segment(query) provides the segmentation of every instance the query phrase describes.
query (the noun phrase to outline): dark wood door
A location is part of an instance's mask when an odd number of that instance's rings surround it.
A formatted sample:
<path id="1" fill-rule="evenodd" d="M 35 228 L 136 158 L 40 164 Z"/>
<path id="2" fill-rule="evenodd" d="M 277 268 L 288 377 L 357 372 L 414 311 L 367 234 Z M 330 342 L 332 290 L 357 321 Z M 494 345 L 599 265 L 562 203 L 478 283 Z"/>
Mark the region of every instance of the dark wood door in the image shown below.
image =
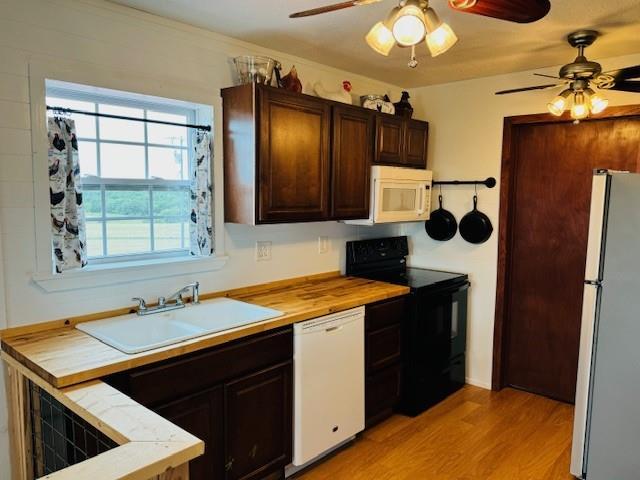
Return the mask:
<path id="1" fill-rule="evenodd" d="M 406 125 L 405 142 L 405 162 L 408 166 L 420 168 L 426 168 L 427 164 L 428 127 L 429 126 L 427 122 L 413 120 L 409 120 Z"/>
<path id="2" fill-rule="evenodd" d="M 189 462 L 189 480 L 215 480 L 224 478 L 223 411 L 223 388 L 220 386 L 202 393 L 180 399 L 154 409 L 158 414 L 205 442 L 205 451 L 203 455 Z"/>
<path id="3" fill-rule="evenodd" d="M 568 122 L 511 126 L 510 169 L 508 206 L 503 204 L 500 208 L 509 210 L 509 221 L 504 288 L 504 309 L 505 335 L 502 370 L 506 384 L 569 402 L 574 402 L 589 217 L 592 171 L 597 168 L 638 171 L 640 159 L 640 118 L 612 118 L 583 122 L 576 126 Z"/>
<path id="4" fill-rule="evenodd" d="M 329 103 L 306 96 L 297 96 L 271 89 L 261 89 L 260 114 L 259 120 L 260 130 L 260 143 L 258 163 L 259 199 L 258 217 L 260 223 L 298 221 L 314 221 L 329 219 L 330 132 L 331 110 Z"/>
<path id="5" fill-rule="evenodd" d="M 405 162 L 404 149 L 405 143 L 404 137 L 405 131 L 403 118 L 386 114 L 378 114 L 376 117 L 376 144 L 374 162 L 380 164 L 389 164 L 402 166 Z"/>
<path id="6" fill-rule="evenodd" d="M 225 432 L 225 467 L 227 479 L 261 479 L 273 472 L 283 468 L 291 461 L 292 449 L 292 363 L 288 362 L 263 371 L 249 375 L 225 385 L 225 415 L 226 419 Z"/>
<path id="7" fill-rule="evenodd" d="M 368 218 L 369 214 L 370 190 L 370 168 L 372 161 L 374 119 L 375 113 L 366 109 L 343 106 L 334 106 L 333 111 L 332 180 L 332 219 L 353 219 Z"/>

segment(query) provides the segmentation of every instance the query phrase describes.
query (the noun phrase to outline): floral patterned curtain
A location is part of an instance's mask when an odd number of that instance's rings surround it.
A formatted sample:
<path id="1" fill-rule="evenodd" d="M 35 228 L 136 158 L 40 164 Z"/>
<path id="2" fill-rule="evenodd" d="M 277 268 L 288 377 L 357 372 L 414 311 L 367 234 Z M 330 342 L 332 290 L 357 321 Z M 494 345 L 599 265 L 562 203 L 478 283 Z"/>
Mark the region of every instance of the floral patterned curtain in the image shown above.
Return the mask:
<path id="1" fill-rule="evenodd" d="M 78 156 L 78 146 L 76 136 L 75 123 L 72 119 L 60 117 L 48 118 L 48 137 L 49 143 L 48 158 L 53 255 L 56 273 L 60 273 L 66 270 L 81 268 L 87 264 L 85 222 Z"/>
<path id="2" fill-rule="evenodd" d="M 190 234 L 191 254 L 197 256 L 208 256 L 213 254 L 212 201 L 211 166 L 211 133 L 204 131 L 196 130 L 195 139 L 195 163 L 192 167 L 191 186 L 191 205 Z"/>

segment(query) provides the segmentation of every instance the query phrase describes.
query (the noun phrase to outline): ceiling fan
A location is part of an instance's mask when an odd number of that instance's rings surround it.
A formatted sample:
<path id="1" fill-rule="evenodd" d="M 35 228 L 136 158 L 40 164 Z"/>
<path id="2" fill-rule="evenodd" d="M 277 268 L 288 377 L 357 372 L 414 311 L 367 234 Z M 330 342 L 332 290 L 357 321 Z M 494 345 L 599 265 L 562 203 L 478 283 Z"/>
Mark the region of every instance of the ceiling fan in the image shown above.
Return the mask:
<path id="1" fill-rule="evenodd" d="M 587 59 L 584 54 L 585 48 L 593 44 L 600 34 L 595 30 L 581 30 L 569 34 L 567 38 L 569 44 L 573 47 L 578 49 L 578 55 L 574 61 L 562 67 L 557 77 L 539 74 L 534 75 L 558 79 L 558 83 L 500 91 L 495 94 L 500 95 L 530 91 L 565 87 L 563 91 L 558 95 L 547 105 L 548 109 L 553 115 L 560 116 L 568 109 L 576 123 L 592 114 L 600 113 L 607 107 L 609 102 L 595 90 L 613 90 L 640 93 L 640 65 L 628 67 L 613 71 L 603 72 L 600 64 Z"/>
<path id="2" fill-rule="evenodd" d="M 425 40 L 432 57 L 440 55 L 450 49 L 459 40 L 449 25 L 441 20 L 429 4 L 429 0 L 401 0 L 389 13 L 386 19 L 375 24 L 364 39 L 372 49 L 386 57 L 394 46 L 411 47 L 411 59 L 408 65 L 414 69 L 418 64 L 415 53 L 415 46 Z M 543 18 L 550 11 L 550 0 L 448 0 L 449 6 L 455 10 L 519 23 L 530 23 Z M 384 0 L 351 0 L 290 14 L 290 18 L 301 18 L 335 11 L 357 6 L 367 6 Z"/>

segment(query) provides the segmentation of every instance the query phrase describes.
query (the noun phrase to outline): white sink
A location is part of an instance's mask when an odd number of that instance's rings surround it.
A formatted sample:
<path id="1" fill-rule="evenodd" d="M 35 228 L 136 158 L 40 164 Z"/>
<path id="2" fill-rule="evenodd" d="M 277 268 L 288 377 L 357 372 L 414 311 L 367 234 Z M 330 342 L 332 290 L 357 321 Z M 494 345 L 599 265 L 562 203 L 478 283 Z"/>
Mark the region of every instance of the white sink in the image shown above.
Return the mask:
<path id="1" fill-rule="evenodd" d="M 227 298 L 218 298 L 195 305 L 189 304 L 183 308 L 141 316 L 133 314 L 77 324 L 76 328 L 113 347 L 127 354 L 133 354 L 181 342 L 190 339 L 282 316 L 284 312 Z"/>

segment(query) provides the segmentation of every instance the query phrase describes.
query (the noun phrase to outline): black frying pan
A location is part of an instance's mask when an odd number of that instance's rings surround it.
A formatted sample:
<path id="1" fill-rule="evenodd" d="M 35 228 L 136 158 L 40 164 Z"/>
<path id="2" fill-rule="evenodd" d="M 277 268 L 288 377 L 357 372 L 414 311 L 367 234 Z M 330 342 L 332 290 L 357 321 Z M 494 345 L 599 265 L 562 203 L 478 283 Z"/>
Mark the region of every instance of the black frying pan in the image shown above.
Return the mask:
<path id="1" fill-rule="evenodd" d="M 453 214 L 443 208 L 443 200 L 442 195 L 439 195 L 439 208 L 435 210 L 430 214 L 430 218 L 425 223 L 425 229 L 427 233 L 432 239 L 440 241 L 447 241 L 453 238 L 457 231 L 458 224 Z"/>
<path id="2" fill-rule="evenodd" d="M 489 217 L 477 209 L 477 204 L 478 200 L 477 195 L 474 195 L 473 200 L 474 205 L 473 210 L 465 215 L 460 222 L 460 235 L 468 242 L 474 244 L 480 244 L 486 242 L 490 237 L 493 231 L 493 227 Z"/>

